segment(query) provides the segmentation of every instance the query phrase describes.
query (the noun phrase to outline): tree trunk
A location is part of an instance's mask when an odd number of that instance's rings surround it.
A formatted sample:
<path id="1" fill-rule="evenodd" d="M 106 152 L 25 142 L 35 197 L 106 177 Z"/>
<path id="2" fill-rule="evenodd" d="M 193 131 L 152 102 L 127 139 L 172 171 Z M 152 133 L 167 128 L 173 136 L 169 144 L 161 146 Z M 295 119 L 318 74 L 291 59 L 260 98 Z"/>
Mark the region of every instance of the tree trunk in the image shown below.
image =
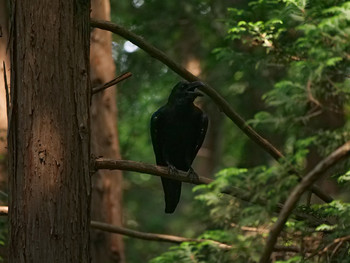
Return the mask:
<path id="1" fill-rule="evenodd" d="M 90 212 L 90 194 L 91 190 L 89 169 L 90 157 L 89 111 L 90 101 L 89 58 L 89 37 L 90 33 L 89 20 L 90 6 L 89 1 L 46 1 L 42 0 L 32 1 L 12 1 L 13 14 L 11 53 L 11 81 L 12 113 L 9 123 L 9 177 L 10 199 L 9 205 L 10 239 L 9 258 L 10 262 L 90 262 L 89 248 Z"/>
<path id="2" fill-rule="evenodd" d="M 120 159 L 117 125 L 116 102 L 115 104 L 116 93 L 114 88 L 110 88 L 93 96 L 91 112 L 92 136 L 92 153 L 97 156 L 102 156 L 115 159 Z M 122 175 L 121 171 L 114 171 L 100 170 L 93 177 L 92 206 L 92 219 L 120 226 L 122 225 Z M 90 51 L 91 75 L 92 85 L 95 86 L 109 81 L 115 77 L 115 65 L 112 56 L 112 40 L 110 32 L 97 29 L 93 29 L 91 36 L 91 47 Z M 96 230 L 92 230 L 91 235 L 91 245 L 92 261 L 105 263 L 114 262 L 124 262 L 124 253 L 122 236 L 108 233 Z M 92 17 L 97 19 L 110 20 L 110 4 L 108 0 L 92 0 Z"/>
<path id="3" fill-rule="evenodd" d="M 5 87 L 5 83 L 3 78 L 4 74 L 3 62 L 5 62 L 7 74 L 7 79 L 9 83 L 10 77 L 9 71 L 10 67 L 9 62 L 9 52 L 7 52 L 8 36 L 8 22 L 7 1 L 3 0 L 0 0 L 0 55 L 0 190 L 7 192 L 6 188 L 7 182 L 6 156 L 7 154 L 6 144 L 7 126 L 7 115 L 6 104 Z"/>

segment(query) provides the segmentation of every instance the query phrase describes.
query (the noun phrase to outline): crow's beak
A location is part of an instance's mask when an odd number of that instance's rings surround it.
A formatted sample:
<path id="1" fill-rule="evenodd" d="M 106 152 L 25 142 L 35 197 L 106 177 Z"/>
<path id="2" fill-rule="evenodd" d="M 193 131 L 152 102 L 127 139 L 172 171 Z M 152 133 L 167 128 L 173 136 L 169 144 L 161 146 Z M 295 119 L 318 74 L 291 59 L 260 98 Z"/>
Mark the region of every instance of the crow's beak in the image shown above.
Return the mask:
<path id="1" fill-rule="evenodd" d="M 186 93 L 192 97 L 194 97 L 194 98 L 199 96 L 203 96 L 203 94 L 199 92 L 191 91 L 186 91 Z"/>
<path id="2" fill-rule="evenodd" d="M 190 83 L 189 82 L 187 89 L 191 91 L 194 91 L 196 88 L 201 87 L 206 85 L 202 82 L 200 81 L 195 81 Z"/>
<path id="3" fill-rule="evenodd" d="M 204 86 L 204 83 L 203 83 L 199 81 L 197 81 L 189 83 L 187 89 L 186 93 L 192 97 L 194 97 L 194 98 L 199 96 L 203 96 L 203 94 L 199 92 L 195 91 L 195 89 L 199 87 Z"/>

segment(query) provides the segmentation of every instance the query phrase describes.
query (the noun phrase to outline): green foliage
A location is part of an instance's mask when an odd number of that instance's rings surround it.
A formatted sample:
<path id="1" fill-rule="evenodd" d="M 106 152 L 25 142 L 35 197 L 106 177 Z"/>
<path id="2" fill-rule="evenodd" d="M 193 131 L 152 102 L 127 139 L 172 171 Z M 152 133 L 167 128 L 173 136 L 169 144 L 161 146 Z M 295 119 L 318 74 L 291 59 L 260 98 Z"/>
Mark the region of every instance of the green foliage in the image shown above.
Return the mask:
<path id="1" fill-rule="evenodd" d="M 185 187 L 180 215 L 171 218 L 163 216 L 160 186 L 151 177 L 138 175 L 127 179 L 126 205 L 128 209 L 126 219 L 128 225 L 157 232 L 164 232 L 213 240 L 233 245 L 229 251 L 221 249 L 213 242 L 188 242 L 172 247 L 166 252 L 159 255 L 167 247 L 154 244 L 145 248 L 143 241 L 128 241 L 129 262 L 138 262 L 154 258 L 151 262 L 257 262 L 264 246 L 268 229 L 276 221 L 279 209 L 298 181 L 298 177 L 289 171 L 292 165 L 302 176 L 338 147 L 349 140 L 350 87 L 349 72 L 350 1 L 340 0 L 275 0 L 235 1 L 235 6 L 226 6 L 223 1 L 193 0 L 179 3 L 156 0 L 146 1 L 121 2 L 117 21 L 133 25 L 133 29 L 180 62 L 186 63 L 186 55 L 199 58 L 206 80 L 219 90 L 231 105 L 247 119 L 250 124 L 280 148 L 286 157 L 278 164 L 260 150 L 226 120 L 222 122 L 222 152 L 217 165 L 219 171 L 213 183 L 194 187 L 195 202 L 189 186 Z M 326 174 L 330 182 L 338 187 L 338 199 L 330 204 L 309 205 L 307 195 L 303 196 L 300 203 L 289 219 L 277 244 L 284 248 L 301 247 L 321 253 L 305 259 L 313 253 L 277 252 L 278 262 L 323 262 L 331 255 L 330 262 L 347 262 L 348 250 L 346 241 L 336 249 L 331 245 L 329 254 L 321 251 L 336 239 L 349 235 L 350 224 L 349 193 L 349 161 L 345 159 Z M 161 64 L 152 60 L 139 50 L 128 54 L 121 43 L 118 47 L 118 68 L 133 71 L 134 77 L 121 86 L 119 93 L 119 130 L 124 158 L 153 162 L 148 129 L 148 124 L 151 113 L 165 102 L 170 89 L 179 78 Z M 142 256 L 136 257 L 135 250 Z"/>
<path id="2" fill-rule="evenodd" d="M 196 200 L 206 207 L 206 221 L 210 229 L 215 229 L 213 239 L 230 244 L 234 244 L 232 250 L 220 253 L 229 256 L 219 262 L 257 262 L 265 239 L 266 234 L 248 234 L 239 227 L 268 228 L 276 220 L 275 213 L 276 209 L 288 196 L 291 190 L 298 182 L 297 177 L 288 171 L 291 164 L 300 172 L 306 169 L 310 152 L 325 157 L 349 139 L 348 126 L 343 111 L 349 107 L 349 60 L 350 6 L 348 1 L 309 1 L 303 0 L 267 1 L 250 1 L 244 8 L 228 8 L 226 46 L 214 49 L 213 53 L 219 60 L 224 61 L 237 72 L 234 76 L 235 83 L 231 85 L 230 93 L 239 96 L 249 93 L 257 81 L 270 84 L 270 88 L 264 85 L 257 85 L 256 88 L 263 88 L 262 98 L 267 108 L 257 112 L 249 124 L 279 134 L 283 139 L 283 144 L 287 157 L 281 165 L 267 163 L 261 166 L 249 168 L 227 168 L 220 171 L 211 185 L 195 187 Z M 320 251 L 337 238 L 348 235 L 350 218 L 348 202 L 335 201 L 330 204 L 307 206 L 300 206 L 286 224 L 285 233 L 278 243 L 287 246 L 298 246 L 299 240 L 292 236 L 298 233 L 320 241 L 312 249 Z M 332 170 L 332 174 L 338 182 L 345 185 L 349 180 L 349 173 L 346 167 L 347 163 L 342 163 Z M 300 255 L 290 256 L 285 255 L 283 260 L 276 262 L 313 262 L 314 258 L 323 259 L 324 253 L 307 260 Z M 340 246 L 333 256 L 334 262 L 345 262 L 346 246 Z M 192 248 L 196 253 L 193 257 L 198 261 L 203 254 Z M 339 118 L 338 124 L 332 124 L 328 118 Z M 302 221 L 298 216 L 298 211 L 307 215 Z M 168 262 L 161 255 L 156 262 Z M 322 239 L 319 232 L 327 233 Z M 212 262 L 208 257 L 202 262 Z M 221 192 L 230 192 L 231 196 Z M 220 233 L 225 237 L 220 239 Z"/>

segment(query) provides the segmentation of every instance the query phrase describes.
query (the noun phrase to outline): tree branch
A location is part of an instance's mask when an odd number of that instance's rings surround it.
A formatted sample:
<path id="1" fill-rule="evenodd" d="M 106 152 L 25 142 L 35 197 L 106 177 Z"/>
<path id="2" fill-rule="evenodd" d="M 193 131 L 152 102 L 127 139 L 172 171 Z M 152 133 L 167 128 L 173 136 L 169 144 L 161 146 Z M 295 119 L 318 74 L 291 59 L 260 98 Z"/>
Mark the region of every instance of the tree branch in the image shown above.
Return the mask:
<path id="1" fill-rule="evenodd" d="M 93 95 L 106 89 L 132 76 L 131 72 L 126 72 L 114 79 L 98 87 L 92 89 L 92 93 Z"/>
<path id="2" fill-rule="evenodd" d="M 94 161 L 92 160 L 93 165 L 95 170 L 102 169 L 106 169 L 113 170 L 117 169 L 120 170 L 129 171 L 148 174 L 172 179 L 197 185 L 202 184 L 209 184 L 214 180 L 204 177 L 198 176 L 192 180 L 188 177 L 188 173 L 184 171 L 179 170 L 177 174 L 169 174 L 169 171 L 167 167 L 158 166 L 144 163 L 127 160 L 114 160 L 103 158 L 99 158 Z M 251 194 L 245 190 L 234 186 L 231 186 L 226 189 L 222 189 L 222 193 L 228 194 L 234 197 L 246 202 L 251 203 Z M 325 220 L 321 220 L 312 215 L 306 214 L 308 213 L 296 212 L 296 220 L 304 220 L 308 222 L 312 225 L 318 225 L 324 223 L 331 224 Z M 267 201 L 261 198 L 260 199 L 256 199 L 254 203 L 265 206 Z M 276 212 L 281 211 L 284 205 L 280 203 L 276 208 Z"/>
<path id="3" fill-rule="evenodd" d="M 168 66 L 168 67 L 188 81 L 196 81 L 200 79 L 188 71 L 170 58 L 163 52 L 147 42 L 141 37 L 116 24 L 106 21 L 91 19 L 90 24 L 91 26 L 105 30 L 107 30 L 119 35 L 128 40 L 142 49 L 150 55 Z M 230 105 L 216 90 L 207 84 L 199 88 L 210 97 L 226 115 L 229 118 L 236 124 L 238 128 L 242 130 L 247 136 L 278 161 L 285 158 L 282 153 L 267 140 L 260 135 L 250 126 L 246 122 Z M 327 194 L 322 192 L 322 190 L 316 186 L 312 186 L 311 190 L 321 199 L 326 202 L 330 202 L 334 199 Z M 296 174 L 301 178 L 300 174 L 298 173 L 291 166 L 291 171 Z"/>
<path id="4" fill-rule="evenodd" d="M 220 248 L 226 250 L 233 249 L 232 245 L 230 245 L 213 240 L 209 239 L 195 239 L 178 236 L 162 234 L 149 233 L 137 231 L 126 228 L 113 225 L 105 223 L 95 221 L 91 221 L 90 224 L 91 227 L 97 229 L 108 232 L 124 235 L 136 238 L 145 240 L 149 240 L 161 242 L 177 243 L 188 242 L 212 242 Z M 282 251 L 300 253 L 300 248 L 293 246 L 281 246 L 277 245 L 274 247 L 274 251 Z M 8 216 L 8 206 L 0 206 L 0 216 Z"/>
<path id="5" fill-rule="evenodd" d="M 317 255 L 321 255 L 328 252 L 332 247 L 336 245 L 335 249 L 333 250 L 332 255 L 335 253 L 344 242 L 349 242 L 350 240 L 350 235 L 349 235 L 347 236 L 346 236 L 334 239 L 331 243 L 326 246 L 321 250 L 320 251 L 316 251 L 311 255 L 307 258 L 306 258 L 307 260 L 312 258 L 313 257 Z"/>
<path id="6" fill-rule="evenodd" d="M 178 243 L 187 242 L 211 242 L 215 244 L 219 247 L 223 249 L 228 250 L 232 248 L 232 246 L 214 240 L 208 239 L 199 239 L 187 238 L 179 236 L 160 234 L 142 232 L 129 229 L 122 227 L 117 226 L 95 221 L 91 221 L 91 227 L 104 231 L 128 236 L 140 239 L 147 240 L 162 242 Z"/>
<path id="7" fill-rule="evenodd" d="M 115 160 L 103 158 L 95 159 L 95 170 L 101 169 L 116 170 L 123 170 L 141 173 L 144 173 L 167 178 L 177 180 L 184 182 L 196 184 L 210 184 L 213 180 L 208 178 L 199 176 L 192 180 L 188 175 L 188 173 L 180 170 L 178 170 L 178 174 L 169 174 L 169 171 L 167 167 L 158 166 L 144 163 L 127 160 Z"/>
<path id="8" fill-rule="evenodd" d="M 292 191 L 284 205 L 279 215 L 278 219 L 271 229 L 269 235 L 264 251 L 260 260 L 260 263 L 265 263 L 269 262 L 271 254 L 275 246 L 277 239 L 285 224 L 292 211 L 296 205 L 302 195 L 319 177 L 323 173 L 332 166 L 349 154 L 350 150 L 350 141 L 349 141 L 335 151 L 313 168 Z"/>
<path id="9" fill-rule="evenodd" d="M 194 178 L 189 177 L 187 172 L 179 170 L 177 174 L 170 174 L 168 168 L 160 166 L 127 160 L 115 160 L 103 158 L 99 158 L 95 160 L 95 170 L 103 169 L 116 170 L 116 169 L 120 170 L 129 171 L 148 174 L 176 180 L 183 182 L 195 184 L 197 185 L 202 184 L 209 184 L 214 180 L 204 177 L 198 175 Z M 243 201 L 250 202 L 250 194 L 246 191 L 242 189 L 232 186 L 228 188 L 223 190 L 222 193 L 228 194 L 233 196 Z M 255 202 L 264 206 L 267 203 L 263 200 L 260 199 Z M 281 205 L 278 209 L 283 205 Z"/>

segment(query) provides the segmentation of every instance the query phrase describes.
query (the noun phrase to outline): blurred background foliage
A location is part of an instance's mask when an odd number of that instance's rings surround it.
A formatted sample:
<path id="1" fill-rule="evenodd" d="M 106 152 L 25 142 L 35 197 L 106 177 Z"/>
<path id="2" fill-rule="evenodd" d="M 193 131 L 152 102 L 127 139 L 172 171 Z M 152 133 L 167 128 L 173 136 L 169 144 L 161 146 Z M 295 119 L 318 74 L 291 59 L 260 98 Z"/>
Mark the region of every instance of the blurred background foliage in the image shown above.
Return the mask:
<path id="1" fill-rule="evenodd" d="M 177 62 L 190 69 L 197 70 L 201 79 L 211 84 L 249 123 L 288 156 L 286 163 L 292 163 L 303 175 L 323 158 L 349 139 L 350 45 L 350 2 L 341 0 L 260 0 L 254 1 L 232 0 L 202 0 L 176 1 L 148 0 L 111 0 L 112 21 L 125 26 L 165 52 Z M 165 233 L 189 237 L 203 237 L 234 244 L 231 251 L 223 251 L 211 243 L 186 243 L 170 248 L 168 244 L 125 238 L 127 262 L 257 262 L 262 250 L 267 229 L 276 219 L 276 206 L 285 200 L 292 187 L 297 183 L 297 177 L 287 172 L 287 165 L 278 164 L 235 127 L 207 97 L 197 103 L 210 115 L 211 131 L 195 163 L 195 169 L 202 175 L 216 177 L 214 183 L 208 186 L 183 185 L 183 192 L 179 206 L 173 215 L 164 215 L 164 203 L 160 179 L 149 175 L 124 173 L 124 216 L 125 226 L 145 232 Z M 171 89 L 180 78 L 165 66 L 122 38 L 114 36 L 114 54 L 118 72 L 131 71 L 134 76 L 118 86 L 118 128 L 123 159 L 155 163 L 149 132 L 149 123 L 151 114 L 166 102 Z M 299 219 L 296 212 L 289 220 L 279 243 L 285 246 L 307 247 L 300 253 L 282 251 L 274 253 L 275 260 L 281 262 L 315 262 L 327 258 L 326 252 L 307 258 L 305 251 L 321 250 L 333 240 L 350 234 L 349 183 L 348 162 L 344 161 L 326 174 L 320 185 L 325 191 L 340 199 L 330 204 L 322 205 L 317 198 L 312 198 L 313 205 L 308 205 L 306 196 L 297 211 L 308 213 L 313 219 Z M 249 193 L 250 203 L 219 193 L 224 189 L 233 185 Z M 335 249 L 329 262 L 348 262 L 349 247 L 346 243 Z M 265 230 L 261 232 L 247 232 L 244 227 Z"/>

